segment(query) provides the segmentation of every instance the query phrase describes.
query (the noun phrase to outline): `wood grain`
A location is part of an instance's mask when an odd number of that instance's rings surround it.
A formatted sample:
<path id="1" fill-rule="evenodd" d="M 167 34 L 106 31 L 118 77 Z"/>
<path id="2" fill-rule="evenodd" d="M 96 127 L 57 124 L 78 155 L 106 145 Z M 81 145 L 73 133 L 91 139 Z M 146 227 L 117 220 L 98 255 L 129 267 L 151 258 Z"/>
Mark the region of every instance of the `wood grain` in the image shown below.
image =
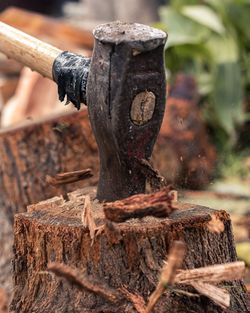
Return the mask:
<path id="1" fill-rule="evenodd" d="M 0 51 L 10 58 L 11 58 L 29 67 L 33 70 L 50 79 L 53 79 L 52 74 L 52 69 L 53 63 L 56 57 L 62 52 L 61 50 L 41 41 L 10 26 L 0 21 Z"/>

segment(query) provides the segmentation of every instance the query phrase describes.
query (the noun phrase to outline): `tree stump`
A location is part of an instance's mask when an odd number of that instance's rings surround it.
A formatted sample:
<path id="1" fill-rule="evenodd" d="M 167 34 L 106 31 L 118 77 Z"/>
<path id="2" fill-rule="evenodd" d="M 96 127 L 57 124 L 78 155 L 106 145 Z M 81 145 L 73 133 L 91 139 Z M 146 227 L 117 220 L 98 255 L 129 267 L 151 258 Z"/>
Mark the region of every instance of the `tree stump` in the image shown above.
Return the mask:
<path id="1" fill-rule="evenodd" d="M 118 292 L 120 287 L 125 287 L 132 293 L 141 295 L 146 301 L 154 289 L 158 280 L 159 271 L 174 240 L 183 240 L 187 246 L 187 252 L 184 263 L 183 268 L 188 269 L 233 261 L 237 261 L 229 215 L 223 210 L 213 210 L 202 206 L 174 203 L 177 208 L 168 218 L 145 217 L 141 219 L 134 219 L 121 223 L 113 224 L 114 228 L 108 227 L 103 215 L 103 205 L 95 200 L 95 190 L 83 189 L 70 194 L 68 202 L 58 197 L 30 206 L 27 213 L 22 213 L 15 216 L 14 233 L 14 296 L 11 307 L 13 311 L 21 313 L 79 312 L 84 313 L 118 312 L 129 313 L 137 312 L 129 301 L 114 303 L 105 299 L 91 291 L 79 291 L 76 287 L 46 271 L 49 262 L 57 262 L 66 264 L 77 269 L 89 277 L 94 289 L 98 289 L 101 284 L 107 286 L 107 294 L 111 290 Z M 230 309 L 224 311 L 204 296 L 192 297 L 167 290 L 156 305 L 154 312 L 172 312 L 176 313 L 185 312 L 219 312 L 249 312 L 250 307 L 247 293 L 242 281 L 225 282 L 231 295 L 231 304 Z M 91 194 L 92 213 L 97 226 L 105 225 L 96 237 L 91 239 L 89 230 L 82 223 L 82 212 L 86 194 Z M 224 231 L 218 234 L 209 231 L 207 226 L 213 215 L 218 218 L 224 223 Z M 178 289 L 190 290 L 183 286 L 178 285 Z"/>

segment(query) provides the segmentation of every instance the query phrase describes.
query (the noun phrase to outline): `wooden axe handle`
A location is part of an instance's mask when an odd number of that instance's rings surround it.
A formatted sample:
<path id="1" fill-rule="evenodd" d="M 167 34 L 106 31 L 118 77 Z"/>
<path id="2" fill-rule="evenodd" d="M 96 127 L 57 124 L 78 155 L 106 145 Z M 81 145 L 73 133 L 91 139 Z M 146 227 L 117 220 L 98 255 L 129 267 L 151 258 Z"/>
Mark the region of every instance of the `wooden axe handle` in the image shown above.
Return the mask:
<path id="1" fill-rule="evenodd" d="M 53 80 L 52 72 L 52 68 L 54 61 L 58 55 L 63 52 L 59 49 L 54 47 L 16 29 L 0 21 L 0 52 L 4 53 L 8 57 L 13 59 L 27 66 L 33 70 L 48 78 Z"/>

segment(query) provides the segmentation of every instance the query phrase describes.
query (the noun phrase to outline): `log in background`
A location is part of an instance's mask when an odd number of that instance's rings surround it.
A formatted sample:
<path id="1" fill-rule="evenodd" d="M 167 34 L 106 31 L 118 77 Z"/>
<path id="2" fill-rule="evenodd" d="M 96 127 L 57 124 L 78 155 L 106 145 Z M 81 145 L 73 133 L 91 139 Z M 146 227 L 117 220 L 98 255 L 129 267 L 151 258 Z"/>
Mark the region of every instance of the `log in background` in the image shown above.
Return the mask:
<path id="1" fill-rule="evenodd" d="M 1 192 L 0 205 L 0 209 L 5 211 L 10 220 L 13 220 L 13 215 L 18 212 L 25 212 L 27 205 L 41 201 L 62 193 L 72 191 L 80 187 L 90 185 L 94 185 L 97 181 L 99 164 L 96 144 L 90 128 L 87 111 L 85 110 L 80 112 L 69 113 L 62 116 L 54 117 L 51 119 L 33 123 L 23 126 L 8 130 L 4 130 L 0 132 L 0 188 Z M 46 175 L 54 175 L 58 173 L 83 169 L 88 167 L 93 169 L 94 177 L 90 179 L 61 187 L 57 189 L 47 184 L 45 180 Z"/>

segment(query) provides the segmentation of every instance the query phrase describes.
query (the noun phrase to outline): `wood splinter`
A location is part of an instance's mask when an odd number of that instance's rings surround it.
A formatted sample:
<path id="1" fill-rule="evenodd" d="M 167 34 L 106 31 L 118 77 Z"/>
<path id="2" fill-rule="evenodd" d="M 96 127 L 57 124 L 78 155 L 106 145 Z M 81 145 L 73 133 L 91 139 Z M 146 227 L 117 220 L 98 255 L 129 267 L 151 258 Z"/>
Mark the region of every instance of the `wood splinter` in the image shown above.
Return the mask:
<path id="1" fill-rule="evenodd" d="M 46 175 L 45 179 L 46 183 L 52 186 L 61 190 L 63 198 L 65 201 L 69 201 L 68 194 L 62 188 L 64 185 L 73 183 L 81 181 L 89 178 L 93 176 L 91 169 L 86 169 L 82 170 L 79 170 L 70 172 L 60 173 L 59 173 L 54 176 Z"/>
<path id="2" fill-rule="evenodd" d="M 147 306 L 145 310 L 145 313 L 151 313 L 155 306 L 157 302 L 167 287 L 168 286 L 173 284 L 175 278 L 176 272 L 181 266 L 185 255 L 186 247 L 184 243 L 180 241 L 175 241 L 169 253 L 168 260 L 164 265 L 161 273 L 159 282 L 154 292 L 150 295 L 149 300 Z"/>
<path id="3" fill-rule="evenodd" d="M 79 170 L 70 172 L 60 173 L 59 173 L 54 176 L 46 175 L 45 179 L 47 183 L 53 186 L 59 186 L 67 184 L 74 183 L 79 181 L 84 180 L 93 176 L 91 169 L 85 169 L 83 170 Z"/>
<path id="4" fill-rule="evenodd" d="M 142 173 L 145 175 L 147 182 L 150 186 L 152 192 L 154 192 L 158 191 L 163 188 L 167 186 L 167 183 L 164 177 L 160 175 L 160 173 L 155 169 L 153 167 L 148 160 L 135 158 L 135 160 L 140 168 Z"/>
<path id="5" fill-rule="evenodd" d="M 47 270 L 53 273 L 58 277 L 62 278 L 74 285 L 81 291 L 88 291 L 92 293 L 100 296 L 104 299 L 114 304 L 114 305 L 118 305 L 122 302 L 131 302 L 138 313 L 145 313 L 145 303 L 143 298 L 139 294 L 135 294 L 130 292 L 123 286 L 117 290 L 108 286 L 102 282 L 95 278 L 82 273 L 77 270 L 63 264 L 58 263 L 54 262 L 49 264 Z"/>
<path id="6" fill-rule="evenodd" d="M 82 219 L 83 225 L 87 227 L 89 230 L 91 240 L 93 241 L 95 236 L 95 233 L 97 229 L 97 227 L 92 214 L 90 197 L 88 194 L 86 197 L 85 195 L 84 205 L 82 213 Z"/>
<path id="7" fill-rule="evenodd" d="M 241 279 L 244 275 L 245 269 L 245 263 L 241 261 L 233 262 L 223 264 L 218 264 L 210 266 L 198 268 L 187 270 L 179 270 L 175 278 L 175 283 L 179 283 L 184 284 L 188 283 L 191 281 L 201 281 L 207 283 L 219 283 L 226 280 L 228 281 Z"/>
<path id="8" fill-rule="evenodd" d="M 115 303 L 119 302 L 122 298 L 121 294 L 114 289 L 109 287 L 105 284 L 101 282 L 90 276 L 81 273 L 77 270 L 63 264 L 57 263 L 49 263 L 47 270 L 53 273 L 57 276 L 65 279 L 69 282 L 76 286 L 79 290 L 88 291 L 97 294 L 105 299 L 110 302 Z"/>

